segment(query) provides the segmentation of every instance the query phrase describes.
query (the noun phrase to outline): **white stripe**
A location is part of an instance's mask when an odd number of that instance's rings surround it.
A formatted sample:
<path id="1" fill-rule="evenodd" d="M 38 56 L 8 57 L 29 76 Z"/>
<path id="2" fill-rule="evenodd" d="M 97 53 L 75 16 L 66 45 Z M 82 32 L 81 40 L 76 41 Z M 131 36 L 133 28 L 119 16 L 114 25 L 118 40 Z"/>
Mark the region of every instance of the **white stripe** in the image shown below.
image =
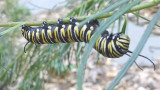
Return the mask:
<path id="1" fill-rule="evenodd" d="M 84 32 L 86 31 L 87 27 L 87 25 L 82 35 L 83 40 L 84 42 Z"/>
<path id="2" fill-rule="evenodd" d="M 75 41 L 73 37 L 72 33 L 71 29 L 72 31 L 72 25 L 70 31 L 70 32 L 72 40 L 74 40 Z"/>
<path id="3" fill-rule="evenodd" d="M 49 43 L 46 38 L 45 33 L 45 28 L 44 30 L 44 37 L 47 42 L 48 43 Z M 42 28 L 42 30 L 43 30 L 43 29 Z"/>
<path id="4" fill-rule="evenodd" d="M 62 38 L 65 43 L 66 43 L 68 42 L 64 40 L 66 39 L 63 38 L 62 32 L 60 32 Z M 60 31 L 61 31 L 61 30 L 60 29 Z"/>
<path id="5" fill-rule="evenodd" d="M 76 39 L 79 42 L 81 41 L 78 38 L 76 33 L 76 30 L 74 29 L 74 35 L 75 35 Z M 75 28 L 75 27 L 74 27 Z"/>
<path id="6" fill-rule="evenodd" d="M 36 37 L 35 37 L 37 41 L 41 44 L 42 44 L 38 39 L 37 37 L 36 34 L 37 32 L 38 34 L 37 30 L 37 28 L 35 34 Z"/>
<path id="7" fill-rule="evenodd" d="M 47 35 L 49 39 L 53 44 L 54 42 L 53 43 L 48 33 L 48 32 L 47 30 Z"/>

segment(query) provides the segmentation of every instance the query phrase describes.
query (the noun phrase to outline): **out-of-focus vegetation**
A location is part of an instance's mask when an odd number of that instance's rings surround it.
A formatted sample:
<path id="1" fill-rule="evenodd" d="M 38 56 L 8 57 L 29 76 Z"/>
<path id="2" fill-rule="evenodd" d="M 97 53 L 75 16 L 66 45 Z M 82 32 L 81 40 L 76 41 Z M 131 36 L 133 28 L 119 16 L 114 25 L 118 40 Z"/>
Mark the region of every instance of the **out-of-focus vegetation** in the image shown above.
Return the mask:
<path id="1" fill-rule="evenodd" d="M 14 85 L 16 84 L 13 84 L 17 82 L 18 68 L 17 61 L 15 60 L 17 56 L 21 53 L 19 50 L 22 50 L 20 45 L 17 44 L 20 43 L 16 40 L 21 37 L 21 33 L 20 30 L 16 30 L 7 34 L 1 38 L 0 48 L 0 57 L 1 55 L 0 62 L 0 78 L 1 76 L 0 83 L 0 88 L 3 90 L 3 89 L 7 89 L 7 85 Z M 23 21 L 30 15 L 30 11 L 24 6 L 18 4 L 18 0 L 1 0 L 0 3 L 1 10 L 0 17 L 2 22 L 1 23 L 12 21 Z M 1 32 L 7 29 L 9 28 L 1 28 Z M 18 48 L 15 48 L 16 47 Z"/>
<path id="2" fill-rule="evenodd" d="M 5 90 L 6 89 L 40 89 L 44 90 L 49 83 L 57 85 L 56 89 L 67 89 L 65 87 L 69 88 L 73 86 L 75 90 L 75 85 L 71 85 L 76 83 L 75 78 L 72 74 L 75 75 L 75 70 L 78 66 L 82 57 L 84 50 L 84 46 L 87 44 L 81 43 L 60 44 L 40 45 L 36 46 L 30 43 L 27 47 L 27 53 L 23 53 L 23 48 L 26 42 L 26 41 L 21 35 L 20 27 L 18 30 L 11 31 L 0 38 L 1 43 L 0 44 L 0 57 L 1 55 L 0 62 L 0 88 Z M 22 21 L 32 21 L 32 20 L 36 21 L 48 19 L 55 19 L 65 17 L 90 15 L 104 10 L 105 9 L 118 2 L 118 0 L 83 0 L 79 1 L 75 0 L 65 0 L 66 4 L 62 7 L 58 7 L 53 10 L 45 10 L 44 12 L 33 15 L 30 16 L 30 12 L 28 8 L 24 5 L 20 5 L 18 0 L 1 0 L 0 2 L 1 12 L 0 17 L 1 23 L 17 21 L 17 22 Z M 90 62 L 86 74 L 90 74 L 88 70 L 96 69 L 97 72 L 92 71 L 92 75 L 88 75 L 88 83 L 90 79 L 94 84 L 94 83 L 98 82 L 104 86 L 109 85 L 107 80 L 111 80 L 111 78 L 115 77 L 115 72 L 110 73 L 110 78 L 105 77 L 108 75 L 103 75 L 105 70 L 109 71 L 111 70 L 106 68 L 103 70 L 97 70 L 97 68 L 102 69 L 100 66 L 102 65 L 105 66 L 105 65 L 112 66 L 107 61 L 101 62 L 107 59 L 94 53 L 93 52 L 89 60 Z M 115 32 L 119 32 L 121 28 L 122 15 L 117 19 L 110 25 L 111 31 L 112 33 L 116 24 L 118 28 Z M 98 77 L 98 74 L 102 75 L 97 82 L 94 76 L 97 75 Z M 96 64 L 98 59 L 101 59 L 96 67 L 91 65 Z M 114 65 L 113 72 L 115 68 L 118 69 L 118 65 Z M 5 30 L 8 28 L 1 28 L 0 32 Z M 104 20 L 98 20 L 102 23 L 105 22 L 105 18 Z M 61 86 L 57 84 L 64 83 L 66 84 Z M 116 12 L 116 10 L 112 10 L 109 12 Z M 121 9 L 125 7 L 122 4 Z M 100 82 L 101 79 L 104 82 Z M 132 3 L 132 1 L 129 2 Z M 69 77 L 69 79 L 66 78 Z M 102 79 L 105 78 L 105 80 Z M 107 82 L 107 84 L 104 83 Z"/>

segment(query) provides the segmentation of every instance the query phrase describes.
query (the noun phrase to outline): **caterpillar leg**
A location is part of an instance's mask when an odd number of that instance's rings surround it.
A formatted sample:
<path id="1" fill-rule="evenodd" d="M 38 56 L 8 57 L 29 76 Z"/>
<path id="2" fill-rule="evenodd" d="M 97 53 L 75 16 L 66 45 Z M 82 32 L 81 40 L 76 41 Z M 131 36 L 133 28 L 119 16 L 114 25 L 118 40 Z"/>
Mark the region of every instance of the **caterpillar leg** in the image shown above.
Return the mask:
<path id="1" fill-rule="evenodd" d="M 29 42 L 29 41 L 25 44 L 24 49 L 25 54 L 26 52 L 26 50 L 25 49 L 27 45 Z"/>
<path id="2" fill-rule="evenodd" d="M 26 27 L 26 25 L 22 25 L 22 29 L 25 29 Z"/>
<path id="3" fill-rule="evenodd" d="M 21 29 L 22 33 L 23 33 L 28 30 L 28 27 L 25 25 L 20 26 L 23 28 Z"/>

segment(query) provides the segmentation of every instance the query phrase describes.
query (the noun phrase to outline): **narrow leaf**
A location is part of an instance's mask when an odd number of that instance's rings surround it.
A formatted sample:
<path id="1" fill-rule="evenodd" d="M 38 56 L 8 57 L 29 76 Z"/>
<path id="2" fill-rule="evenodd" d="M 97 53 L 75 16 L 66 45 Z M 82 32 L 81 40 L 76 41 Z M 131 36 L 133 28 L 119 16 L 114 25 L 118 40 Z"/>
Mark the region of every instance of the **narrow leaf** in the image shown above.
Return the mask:
<path id="1" fill-rule="evenodd" d="M 6 30 L 1 32 L 0 35 L 0 37 L 9 32 L 16 29 L 17 28 L 24 24 L 25 23 L 21 23 L 19 24 L 18 24 Z"/>
<path id="2" fill-rule="evenodd" d="M 147 41 L 147 40 L 149 37 L 154 27 L 154 26 L 159 19 L 160 17 L 160 8 L 159 10 L 149 24 L 146 30 L 138 44 L 132 55 L 128 61 L 122 69 L 118 74 L 116 78 L 115 78 L 107 89 L 108 90 L 113 90 L 113 89 L 120 81 L 124 76 L 131 66 L 135 61 L 139 54 L 143 48 L 145 44 Z"/>
<path id="3" fill-rule="evenodd" d="M 125 34 L 127 22 L 127 20 L 126 16 L 124 17 L 125 19 L 121 32 L 124 34 Z"/>

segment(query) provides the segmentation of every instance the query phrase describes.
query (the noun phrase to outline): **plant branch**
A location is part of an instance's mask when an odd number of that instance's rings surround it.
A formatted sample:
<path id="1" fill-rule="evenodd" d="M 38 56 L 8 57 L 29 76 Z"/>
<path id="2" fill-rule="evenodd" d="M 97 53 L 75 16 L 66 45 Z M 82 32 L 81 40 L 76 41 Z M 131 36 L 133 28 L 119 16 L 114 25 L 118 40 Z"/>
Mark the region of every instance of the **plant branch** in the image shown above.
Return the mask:
<path id="1" fill-rule="evenodd" d="M 131 13 L 137 17 L 143 18 L 142 19 L 147 21 L 150 22 L 150 20 L 138 14 L 134 13 Z M 156 24 L 154 24 L 158 27 L 160 27 L 160 25 Z"/>
<path id="2" fill-rule="evenodd" d="M 140 10 L 152 7 L 157 5 L 160 4 L 160 1 L 151 1 L 153 2 L 149 2 L 144 4 L 137 5 L 132 8 L 130 8 L 132 9 L 127 12 L 125 13 L 129 13 Z M 11 27 L 16 25 L 20 23 L 25 23 L 26 26 L 38 26 L 42 25 L 42 22 L 10 22 L 8 23 L 0 24 L 0 27 Z M 108 14 L 104 14 L 94 19 L 98 19 L 107 18 L 113 15 L 115 13 L 112 13 Z M 80 17 L 76 17 L 74 18 L 78 21 L 82 21 L 89 17 L 90 16 L 82 16 Z M 55 24 L 58 22 L 56 21 L 48 21 L 50 20 L 46 21 L 48 24 Z M 63 18 L 64 23 L 65 22 L 69 22 L 69 19 L 71 18 Z"/>

